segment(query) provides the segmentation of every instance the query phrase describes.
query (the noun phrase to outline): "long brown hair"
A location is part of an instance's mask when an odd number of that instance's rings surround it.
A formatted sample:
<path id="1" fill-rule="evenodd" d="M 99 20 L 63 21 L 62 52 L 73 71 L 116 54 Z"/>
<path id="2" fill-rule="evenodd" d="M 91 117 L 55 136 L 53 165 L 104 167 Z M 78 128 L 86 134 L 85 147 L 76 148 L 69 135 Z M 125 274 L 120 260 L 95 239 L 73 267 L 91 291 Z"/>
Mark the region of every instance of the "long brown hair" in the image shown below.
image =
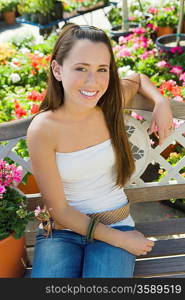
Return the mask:
<path id="1" fill-rule="evenodd" d="M 135 165 L 124 124 L 122 104 L 122 94 L 120 82 L 112 48 L 110 40 L 104 31 L 93 26 L 84 25 L 80 26 L 69 22 L 62 30 L 53 50 L 51 58 L 51 62 L 55 59 L 61 66 L 69 52 L 77 40 L 83 39 L 87 39 L 93 42 L 101 42 L 106 45 L 110 53 L 111 58 L 110 65 L 110 76 L 108 88 L 97 104 L 103 111 L 109 131 L 114 151 L 115 151 L 116 163 L 115 167 L 117 172 L 116 186 L 123 187 L 127 181 L 128 181 L 135 169 Z M 46 95 L 40 106 L 39 112 L 50 110 L 54 110 L 60 107 L 64 102 L 64 90 L 61 81 L 56 80 L 52 71 L 51 64 L 50 62 L 50 71 L 48 79 L 48 85 Z"/>

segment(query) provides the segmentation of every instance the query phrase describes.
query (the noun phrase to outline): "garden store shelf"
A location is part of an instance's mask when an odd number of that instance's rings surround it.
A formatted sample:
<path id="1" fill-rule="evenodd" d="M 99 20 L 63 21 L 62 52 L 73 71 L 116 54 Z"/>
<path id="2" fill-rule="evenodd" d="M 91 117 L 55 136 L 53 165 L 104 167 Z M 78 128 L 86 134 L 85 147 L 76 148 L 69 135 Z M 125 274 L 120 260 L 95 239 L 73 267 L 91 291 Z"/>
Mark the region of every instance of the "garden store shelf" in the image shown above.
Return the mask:
<path id="1" fill-rule="evenodd" d="M 44 24 L 36 23 L 26 20 L 22 17 L 17 17 L 16 20 L 17 23 L 29 24 L 35 26 L 40 27 L 38 28 L 42 29 L 50 28 L 57 25 L 61 22 L 65 22 L 65 23 L 69 20 L 75 17 L 82 16 L 83 16 L 88 13 L 90 13 L 97 10 L 102 9 L 102 10 L 106 7 L 110 6 L 112 4 L 108 3 L 100 6 L 85 10 L 86 11 L 79 11 L 73 15 L 65 18 L 55 20 L 47 24 Z M 104 13 L 106 17 L 106 13 L 104 11 Z M 86 22 L 88 21 L 85 18 Z"/>

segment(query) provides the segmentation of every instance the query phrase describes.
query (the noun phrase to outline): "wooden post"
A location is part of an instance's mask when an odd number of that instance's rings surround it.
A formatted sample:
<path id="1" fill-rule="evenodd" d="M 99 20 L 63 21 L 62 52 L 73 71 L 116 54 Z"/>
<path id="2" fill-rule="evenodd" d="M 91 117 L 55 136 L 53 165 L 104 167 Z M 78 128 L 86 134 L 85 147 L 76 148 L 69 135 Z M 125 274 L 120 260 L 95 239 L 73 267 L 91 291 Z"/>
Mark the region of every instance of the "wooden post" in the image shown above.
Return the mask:
<path id="1" fill-rule="evenodd" d="M 179 15 L 179 20 L 177 30 L 177 37 L 176 42 L 177 46 L 180 46 L 180 36 L 182 29 L 183 20 L 184 16 L 184 0 L 180 0 Z"/>
<path id="2" fill-rule="evenodd" d="M 129 30 L 128 15 L 128 5 L 127 0 L 122 0 L 122 31 L 125 32 Z"/>

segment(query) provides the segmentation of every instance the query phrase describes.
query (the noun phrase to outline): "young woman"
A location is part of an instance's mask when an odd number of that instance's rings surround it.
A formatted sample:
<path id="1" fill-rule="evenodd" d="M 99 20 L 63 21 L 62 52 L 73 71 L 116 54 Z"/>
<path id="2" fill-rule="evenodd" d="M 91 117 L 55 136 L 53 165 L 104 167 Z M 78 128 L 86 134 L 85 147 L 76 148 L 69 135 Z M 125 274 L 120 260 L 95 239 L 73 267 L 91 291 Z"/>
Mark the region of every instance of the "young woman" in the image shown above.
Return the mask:
<path id="1" fill-rule="evenodd" d="M 96 278 L 121 277 L 133 277 L 135 256 L 144 255 L 152 249 L 154 242 L 144 237 L 144 235 L 135 229 L 133 220 L 129 213 L 129 204 L 123 187 L 134 171 L 134 163 L 124 125 L 122 109 L 137 92 L 147 97 L 155 103 L 150 129 L 152 133 L 157 127 L 161 144 L 166 137 L 172 125 L 172 116 L 168 100 L 161 96 L 146 75 L 135 74 L 120 81 L 118 75 L 113 53 L 109 39 L 103 31 L 91 26 L 81 26 L 73 24 L 67 24 L 63 29 L 57 41 L 52 54 L 47 94 L 40 108 L 40 113 L 34 117 L 28 129 L 27 137 L 33 172 L 35 176 L 46 206 L 54 221 L 54 228 L 47 238 L 44 234 L 46 229 L 39 229 L 36 239 L 32 277 L 82 278 L 87 277 Z"/>

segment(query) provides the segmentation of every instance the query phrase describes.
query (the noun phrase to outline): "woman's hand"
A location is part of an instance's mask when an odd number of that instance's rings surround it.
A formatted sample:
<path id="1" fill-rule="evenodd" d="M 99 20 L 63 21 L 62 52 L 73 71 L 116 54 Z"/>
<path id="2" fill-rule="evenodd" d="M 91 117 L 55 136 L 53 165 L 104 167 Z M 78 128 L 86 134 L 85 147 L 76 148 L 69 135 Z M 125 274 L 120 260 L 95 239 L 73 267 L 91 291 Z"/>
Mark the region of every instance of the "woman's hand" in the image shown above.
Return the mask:
<path id="1" fill-rule="evenodd" d="M 149 134 L 150 134 L 153 132 L 158 136 L 159 140 L 159 144 L 160 146 L 169 135 L 170 134 L 172 129 L 173 129 L 173 118 L 170 106 L 169 100 L 166 98 L 162 97 L 162 99 L 155 104 L 154 109 L 152 114 L 151 125 L 150 123 Z"/>
<path id="2" fill-rule="evenodd" d="M 142 233 L 136 230 L 132 230 L 134 231 L 128 231 L 122 232 L 124 231 L 119 231 L 119 247 L 124 249 L 136 256 L 145 255 L 152 250 L 153 245 L 154 247 L 154 242 L 146 238 L 145 237 Z"/>

